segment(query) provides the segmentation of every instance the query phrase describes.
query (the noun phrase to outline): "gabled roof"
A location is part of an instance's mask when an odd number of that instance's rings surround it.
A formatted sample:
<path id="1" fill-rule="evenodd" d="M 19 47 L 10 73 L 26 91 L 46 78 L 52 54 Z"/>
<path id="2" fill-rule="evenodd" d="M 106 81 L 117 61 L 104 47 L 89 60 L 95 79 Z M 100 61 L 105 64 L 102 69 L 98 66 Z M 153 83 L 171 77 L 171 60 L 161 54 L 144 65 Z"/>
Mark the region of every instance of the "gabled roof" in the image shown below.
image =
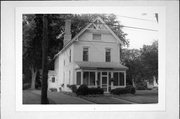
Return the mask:
<path id="1" fill-rule="evenodd" d="M 117 41 L 117 42 L 122 44 L 122 42 L 119 38 L 106 24 L 100 17 L 98 17 L 91 23 L 90 23 L 76 35 L 75 36 L 75 37 L 66 44 L 61 51 L 57 53 L 54 57 L 55 58 L 70 46 L 74 41 L 78 41 L 78 37 L 84 33 L 91 25 L 94 25 L 92 24 L 98 20 L 102 23 L 109 32 L 114 36 Z"/>

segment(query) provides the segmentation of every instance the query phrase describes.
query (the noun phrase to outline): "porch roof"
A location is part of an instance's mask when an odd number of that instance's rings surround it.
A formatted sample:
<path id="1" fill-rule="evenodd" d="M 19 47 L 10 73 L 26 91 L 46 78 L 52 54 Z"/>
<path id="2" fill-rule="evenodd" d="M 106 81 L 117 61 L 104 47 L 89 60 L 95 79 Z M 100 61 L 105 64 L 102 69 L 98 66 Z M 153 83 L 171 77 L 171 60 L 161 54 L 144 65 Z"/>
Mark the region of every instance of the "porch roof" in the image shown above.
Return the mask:
<path id="1" fill-rule="evenodd" d="M 77 65 L 77 69 L 107 69 L 122 70 L 126 70 L 129 68 L 119 63 L 109 62 L 75 62 Z"/>

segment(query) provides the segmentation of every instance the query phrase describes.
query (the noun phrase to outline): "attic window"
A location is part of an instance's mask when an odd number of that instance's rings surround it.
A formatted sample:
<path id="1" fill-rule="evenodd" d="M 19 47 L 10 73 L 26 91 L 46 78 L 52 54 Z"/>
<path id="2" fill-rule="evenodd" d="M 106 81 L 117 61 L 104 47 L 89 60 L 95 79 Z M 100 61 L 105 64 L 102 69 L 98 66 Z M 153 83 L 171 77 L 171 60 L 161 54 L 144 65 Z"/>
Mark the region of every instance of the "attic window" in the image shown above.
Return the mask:
<path id="1" fill-rule="evenodd" d="M 93 40 L 101 40 L 101 34 L 93 34 Z"/>

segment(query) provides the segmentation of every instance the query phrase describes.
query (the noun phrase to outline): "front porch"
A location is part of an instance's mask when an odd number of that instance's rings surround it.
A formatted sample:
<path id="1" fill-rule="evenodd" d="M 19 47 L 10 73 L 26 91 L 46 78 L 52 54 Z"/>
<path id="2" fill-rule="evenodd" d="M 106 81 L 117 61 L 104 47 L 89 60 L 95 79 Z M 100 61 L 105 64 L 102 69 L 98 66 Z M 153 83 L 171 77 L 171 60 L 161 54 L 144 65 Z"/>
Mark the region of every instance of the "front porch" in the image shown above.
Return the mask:
<path id="1" fill-rule="evenodd" d="M 126 69 L 128 68 L 122 65 L 117 63 L 117 65 L 114 63 L 94 63 L 84 62 L 82 63 L 76 63 L 78 64 L 78 68 L 76 68 L 76 84 L 78 87 L 83 84 L 85 84 L 89 87 L 98 87 L 103 88 L 104 92 L 104 93 L 108 93 L 112 90 L 110 89 L 121 88 L 127 87 L 126 86 Z"/>

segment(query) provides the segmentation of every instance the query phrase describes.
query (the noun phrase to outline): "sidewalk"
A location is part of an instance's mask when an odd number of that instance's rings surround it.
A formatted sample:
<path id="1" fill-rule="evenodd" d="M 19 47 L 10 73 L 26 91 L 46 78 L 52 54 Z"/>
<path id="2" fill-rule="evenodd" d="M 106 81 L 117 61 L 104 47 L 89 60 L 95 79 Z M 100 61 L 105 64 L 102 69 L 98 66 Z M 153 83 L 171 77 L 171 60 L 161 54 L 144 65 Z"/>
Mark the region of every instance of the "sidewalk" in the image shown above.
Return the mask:
<path id="1" fill-rule="evenodd" d="M 50 102 L 55 102 L 53 103 L 56 104 L 94 104 L 92 102 L 85 100 L 81 98 L 68 95 L 65 94 L 61 92 L 48 92 L 48 99 L 52 101 Z M 39 95 L 40 97 L 41 91 L 39 90 L 32 90 L 31 92 L 35 95 Z M 50 103 L 52 104 L 54 104 L 52 103 Z"/>

